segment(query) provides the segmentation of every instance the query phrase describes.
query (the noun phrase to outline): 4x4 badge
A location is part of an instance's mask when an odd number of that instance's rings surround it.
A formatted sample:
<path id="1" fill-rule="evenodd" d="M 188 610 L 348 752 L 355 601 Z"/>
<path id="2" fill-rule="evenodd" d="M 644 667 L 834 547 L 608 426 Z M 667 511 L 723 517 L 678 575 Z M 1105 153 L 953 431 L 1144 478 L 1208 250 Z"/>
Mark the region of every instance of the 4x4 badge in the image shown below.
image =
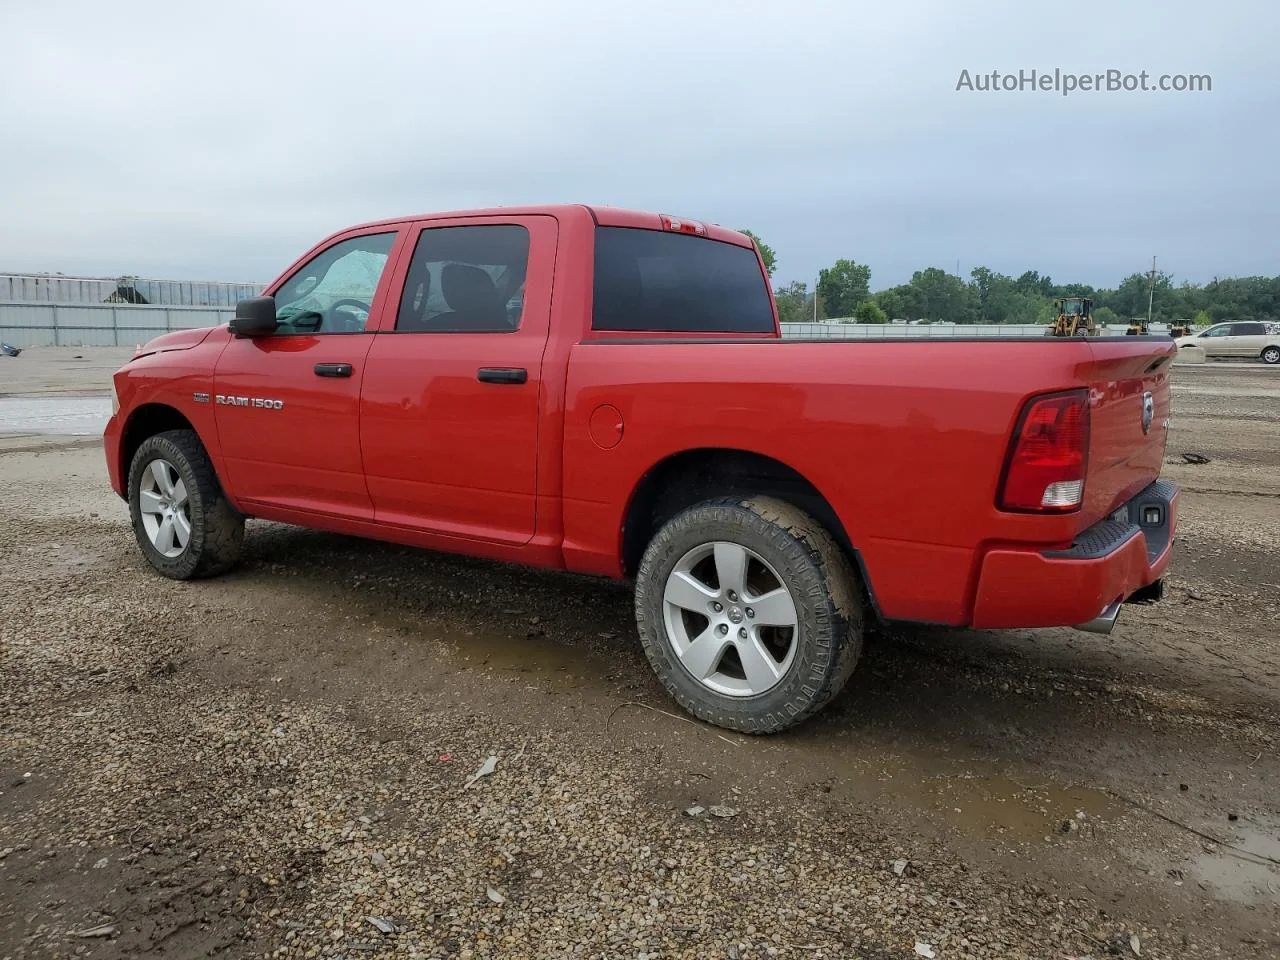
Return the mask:
<path id="1" fill-rule="evenodd" d="M 1148 433 L 1154 418 L 1155 407 L 1152 393 L 1148 391 L 1143 393 L 1142 420 L 1142 429 L 1144 434 Z"/>

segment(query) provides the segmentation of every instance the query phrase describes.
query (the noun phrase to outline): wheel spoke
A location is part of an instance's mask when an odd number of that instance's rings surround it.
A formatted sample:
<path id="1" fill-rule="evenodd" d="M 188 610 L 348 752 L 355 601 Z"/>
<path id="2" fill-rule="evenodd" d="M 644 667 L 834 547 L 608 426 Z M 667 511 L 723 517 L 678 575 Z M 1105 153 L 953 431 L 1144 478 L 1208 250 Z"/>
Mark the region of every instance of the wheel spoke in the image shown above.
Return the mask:
<path id="1" fill-rule="evenodd" d="M 190 522 L 186 515 L 180 511 L 176 511 L 173 517 L 173 523 L 178 547 L 185 549 L 189 541 L 191 534 L 191 527 Z"/>
<path id="2" fill-rule="evenodd" d="M 166 553 L 174 549 L 175 524 L 172 516 L 165 516 L 160 525 L 156 537 L 155 545 L 160 552 Z"/>
<path id="3" fill-rule="evenodd" d="M 779 666 L 758 638 L 752 636 L 746 640 L 735 643 L 747 682 L 753 692 L 765 691 L 775 685 L 779 679 Z"/>
<path id="4" fill-rule="evenodd" d="M 187 501 L 187 493 L 184 482 L 179 477 L 173 487 L 173 502 L 175 508 L 181 508 Z"/>
<path id="5" fill-rule="evenodd" d="M 172 496 L 174 489 L 174 484 L 169 472 L 168 464 L 161 460 L 152 461 L 151 468 L 152 474 L 158 489 L 166 496 Z"/>
<path id="6" fill-rule="evenodd" d="M 789 592 L 782 586 L 760 597 L 748 601 L 754 614 L 754 623 L 759 626 L 794 627 L 797 622 L 797 613 Z"/>
<path id="7" fill-rule="evenodd" d="M 715 564 L 721 592 L 726 593 L 731 590 L 741 596 L 745 591 L 747 560 L 747 554 L 745 548 L 738 544 L 723 542 L 719 542 L 714 545 Z"/>
<path id="8" fill-rule="evenodd" d="M 679 654 L 682 663 L 697 679 L 705 679 L 714 672 L 729 642 L 729 638 L 718 633 L 714 627 L 709 626 L 700 634 Z"/>
<path id="9" fill-rule="evenodd" d="M 707 586 L 685 571 L 675 571 L 668 580 L 663 599 L 679 608 L 706 616 L 708 609 L 708 605 L 717 594 Z"/>
<path id="10" fill-rule="evenodd" d="M 141 512 L 148 514 L 159 514 L 162 510 L 162 499 L 159 494 L 151 491 L 141 490 L 139 494 L 139 508 Z"/>

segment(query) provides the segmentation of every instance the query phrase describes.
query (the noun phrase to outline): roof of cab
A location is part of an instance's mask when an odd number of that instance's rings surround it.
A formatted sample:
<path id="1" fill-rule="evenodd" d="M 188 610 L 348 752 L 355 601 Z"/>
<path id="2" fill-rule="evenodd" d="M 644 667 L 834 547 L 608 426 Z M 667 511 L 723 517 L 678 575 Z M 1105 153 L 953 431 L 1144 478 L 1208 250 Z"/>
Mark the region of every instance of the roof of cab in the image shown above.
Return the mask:
<path id="1" fill-rule="evenodd" d="M 454 219 L 497 216 L 526 216 L 547 215 L 563 218 L 580 216 L 585 213 L 591 216 L 597 225 L 661 230 L 662 226 L 659 213 L 608 206 L 562 203 L 538 205 L 480 208 L 465 210 L 441 211 L 417 215 L 394 217 L 346 227 L 334 233 L 333 237 L 351 230 L 384 225 L 388 226 L 427 220 Z M 741 232 L 705 221 L 673 215 L 667 215 L 702 223 L 707 227 L 709 238 L 752 248 L 752 241 Z"/>

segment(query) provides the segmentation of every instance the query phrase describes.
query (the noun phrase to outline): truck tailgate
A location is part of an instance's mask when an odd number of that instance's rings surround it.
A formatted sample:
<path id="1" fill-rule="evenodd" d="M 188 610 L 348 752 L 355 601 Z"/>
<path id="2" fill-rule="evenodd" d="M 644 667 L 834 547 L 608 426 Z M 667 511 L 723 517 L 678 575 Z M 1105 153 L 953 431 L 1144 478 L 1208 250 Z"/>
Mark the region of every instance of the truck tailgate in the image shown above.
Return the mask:
<path id="1" fill-rule="evenodd" d="M 1089 462 L 1081 520 L 1084 527 L 1100 520 L 1158 478 L 1165 453 L 1171 409 L 1169 377 L 1176 348 L 1171 340 L 1138 337 L 1091 342 L 1092 359 L 1081 365 L 1080 378 L 1092 393 Z"/>

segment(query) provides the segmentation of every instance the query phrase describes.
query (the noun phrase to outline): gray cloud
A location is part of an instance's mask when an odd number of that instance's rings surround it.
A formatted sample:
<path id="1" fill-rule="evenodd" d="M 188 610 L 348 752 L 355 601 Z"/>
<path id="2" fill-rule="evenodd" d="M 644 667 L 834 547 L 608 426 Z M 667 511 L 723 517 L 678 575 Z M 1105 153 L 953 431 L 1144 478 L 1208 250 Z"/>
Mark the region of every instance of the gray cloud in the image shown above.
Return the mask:
<path id="1" fill-rule="evenodd" d="M 989 2 L 966 10 L 942 0 L 865 3 L 656 2 L 624 10 L 585 0 L 461 4 L 402 2 L 184 5 L 136 2 L 107 5 L 66 0 L 0 12 L 7 56 L 0 64 L 0 268 L 268 281 L 320 236 L 350 223 L 394 215 L 495 204 L 582 201 L 654 209 L 753 229 L 779 251 L 779 280 L 807 279 L 839 256 L 870 263 L 874 288 L 900 282 L 922 266 L 1040 270 L 1060 279 L 1109 284 L 1149 263 L 1152 253 L 1180 278 L 1277 272 L 1276 106 L 1280 96 L 1271 48 L 1280 12 L 1270 1 L 1162 4 Z M 959 73 L 1055 69 L 1079 72 L 1211 73 L 1212 93 L 956 93 Z"/>

